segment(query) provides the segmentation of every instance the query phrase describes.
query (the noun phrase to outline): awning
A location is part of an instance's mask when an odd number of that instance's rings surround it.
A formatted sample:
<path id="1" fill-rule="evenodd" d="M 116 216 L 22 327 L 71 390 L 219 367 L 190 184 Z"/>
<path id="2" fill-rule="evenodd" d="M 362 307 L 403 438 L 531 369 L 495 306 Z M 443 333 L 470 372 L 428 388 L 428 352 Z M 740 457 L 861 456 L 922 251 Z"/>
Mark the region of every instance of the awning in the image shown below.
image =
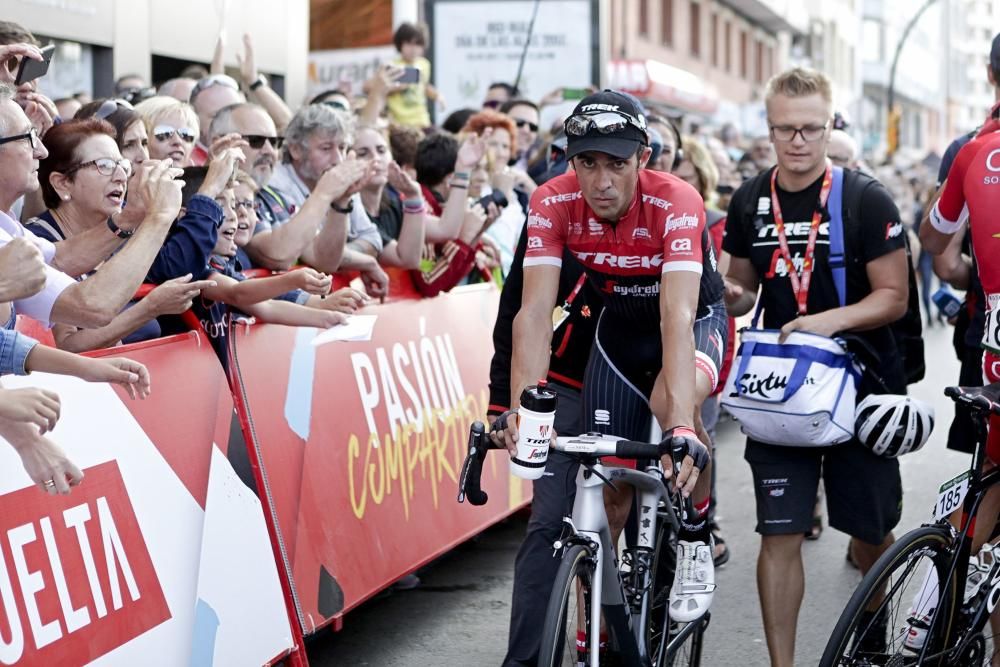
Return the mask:
<path id="1" fill-rule="evenodd" d="M 642 99 L 671 106 L 686 111 L 709 115 L 715 112 L 719 104 L 719 95 L 715 88 L 690 72 L 655 60 L 631 60 L 619 59 L 608 62 L 608 79 L 610 87 L 622 90 Z"/>

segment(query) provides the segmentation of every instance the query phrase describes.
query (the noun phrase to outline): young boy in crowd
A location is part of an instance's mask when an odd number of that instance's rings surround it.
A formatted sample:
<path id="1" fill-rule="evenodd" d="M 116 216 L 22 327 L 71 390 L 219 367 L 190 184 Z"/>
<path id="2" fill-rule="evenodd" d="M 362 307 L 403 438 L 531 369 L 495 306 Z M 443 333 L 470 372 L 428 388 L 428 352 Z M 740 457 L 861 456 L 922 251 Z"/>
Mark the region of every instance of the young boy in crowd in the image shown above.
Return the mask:
<path id="1" fill-rule="evenodd" d="M 390 120 L 397 125 L 420 128 L 429 127 L 431 123 L 428 107 L 428 99 L 434 100 L 443 105 L 443 101 L 437 90 L 430 84 L 431 64 L 424 55 L 429 39 L 427 25 L 404 22 L 395 31 L 393 40 L 400 57 L 392 63 L 404 68 L 403 81 L 398 82 L 401 89 L 389 95 L 387 104 Z M 408 80 L 407 72 L 417 71 L 416 81 Z"/>
<path id="2" fill-rule="evenodd" d="M 296 289 L 316 295 L 327 295 L 333 279 L 310 268 L 305 268 L 270 277 L 248 280 L 236 271 L 230 260 L 236 255 L 235 237 L 238 227 L 235 192 L 230 186 L 217 200 L 223 211 L 222 219 L 218 224 L 218 239 L 208 263 L 199 279 L 215 281 L 216 285 L 202 290 L 200 296 L 195 298 L 192 309 L 224 365 L 227 363 L 226 338 L 234 310 L 237 317 L 244 314 L 269 323 L 327 328 L 343 323 L 346 318 L 342 313 L 312 308 L 274 298 Z M 182 196 L 185 204 L 200 188 L 207 172 L 205 167 L 188 167 L 184 174 L 185 185 Z"/>

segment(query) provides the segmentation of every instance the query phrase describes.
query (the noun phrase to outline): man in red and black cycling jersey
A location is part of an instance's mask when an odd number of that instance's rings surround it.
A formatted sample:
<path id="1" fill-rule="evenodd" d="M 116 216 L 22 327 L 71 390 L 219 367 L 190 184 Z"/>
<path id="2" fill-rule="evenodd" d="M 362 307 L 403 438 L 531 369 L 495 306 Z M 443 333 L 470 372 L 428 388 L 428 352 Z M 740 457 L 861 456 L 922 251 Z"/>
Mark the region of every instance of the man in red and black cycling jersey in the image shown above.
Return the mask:
<path id="1" fill-rule="evenodd" d="M 551 349 L 552 323 L 564 250 L 575 256 L 606 301 L 584 379 L 582 394 L 584 428 L 636 440 L 648 440 L 651 414 L 655 416 L 666 437 L 680 439 L 687 447 L 675 483 L 694 500 L 697 515 L 686 519 L 678 546 L 678 574 L 670 594 L 670 615 L 676 621 L 689 621 L 701 615 L 710 605 L 715 586 L 710 537 L 704 515 L 708 505 L 710 474 L 699 474 L 709 461 L 697 408 L 714 389 L 725 344 L 726 314 L 722 299 L 723 286 L 705 224 L 704 202 L 694 188 L 672 175 L 644 169 L 650 155 L 644 115 L 634 99 L 613 91 L 603 91 L 582 99 L 565 125 L 572 171 L 548 181 L 533 194 L 529 209 L 521 307 L 514 321 L 510 403 L 514 409 L 524 387 L 546 376 Z M 631 503 L 631 488 L 605 494 L 615 539 L 624 525 Z M 513 421 L 496 420 L 507 429 L 499 435 L 511 449 L 517 436 Z M 671 456 L 663 460 L 665 474 L 674 472 Z"/>
<path id="2" fill-rule="evenodd" d="M 981 345 L 984 349 L 983 364 L 984 383 L 1000 382 L 1000 262 L 996 258 L 996 250 L 1000 241 L 1000 221 L 995 213 L 1000 207 L 1000 104 L 997 104 L 976 137 L 963 146 L 956 157 L 937 201 L 925 217 L 920 229 L 920 239 L 925 250 L 933 254 L 941 254 L 947 247 L 953 235 L 962 231 L 968 221 L 972 248 L 985 301 L 986 316 Z M 988 519 L 1000 513 L 1000 489 L 994 487 L 986 495 L 976 523 L 975 550 L 988 539 L 996 521 Z M 991 416 L 989 426 L 986 467 L 991 468 L 1000 463 L 1000 417 Z"/>

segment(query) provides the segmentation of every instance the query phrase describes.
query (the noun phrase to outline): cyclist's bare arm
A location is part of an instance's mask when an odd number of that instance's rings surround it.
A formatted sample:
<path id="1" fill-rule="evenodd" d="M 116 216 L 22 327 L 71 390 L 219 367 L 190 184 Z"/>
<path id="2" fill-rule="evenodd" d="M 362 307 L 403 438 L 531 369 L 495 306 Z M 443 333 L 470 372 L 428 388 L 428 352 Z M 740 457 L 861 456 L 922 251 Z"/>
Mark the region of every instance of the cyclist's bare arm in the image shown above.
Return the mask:
<path id="1" fill-rule="evenodd" d="M 972 268 L 971 258 L 961 252 L 965 234 L 955 234 L 943 252 L 939 255 L 933 257 L 933 270 L 940 280 L 949 283 L 953 288 L 965 290 L 969 288 L 970 276 Z"/>
<path id="2" fill-rule="evenodd" d="M 752 309 L 756 301 L 759 284 L 759 278 L 756 271 L 748 258 L 733 257 L 727 253 L 723 253 L 723 257 L 728 263 L 728 268 L 725 274 L 725 300 L 727 311 L 730 316 L 737 317 L 744 315 Z"/>
<path id="3" fill-rule="evenodd" d="M 933 226 L 931 219 L 934 214 L 937 205 L 948 186 L 948 179 L 946 179 L 933 198 L 934 205 L 927 208 L 921 223 L 919 230 L 919 238 L 923 249 L 933 255 L 939 255 L 944 251 L 950 241 L 953 234 L 944 233 Z"/>
<path id="4" fill-rule="evenodd" d="M 536 382 L 547 375 L 551 348 L 552 328 L 552 314 L 556 301 L 561 267 L 549 265 L 524 266 L 523 273 L 523 286 L 521 307 L 513 322 L 512 332 L 513 346 L 511 366 L 511 410 L 519 405 L 520 394 L 525 387 Z M 515 451 L 516 429 L 510 428 L 504 434 L 505 443 L 509 450 Z"/>
<path id="5" fill-rule="evenodd" d="M 690 271 L 671 271 L 661 275 L 660 298 L 662 349 L 662 386 L 665 393 L 664 411 L 661 417 L 661 428 L 665 431 L 678 427 L 685 427 L 694 432 L 695 390 L 695 345 L 693 329 L 697 311 L 701 274 Z M 678 486 L 688 489 L 689 494 L 697 479 L 698 470 L 694 468 L 692 458 L 688 455 L 681 464 L 677 479 Z"/>

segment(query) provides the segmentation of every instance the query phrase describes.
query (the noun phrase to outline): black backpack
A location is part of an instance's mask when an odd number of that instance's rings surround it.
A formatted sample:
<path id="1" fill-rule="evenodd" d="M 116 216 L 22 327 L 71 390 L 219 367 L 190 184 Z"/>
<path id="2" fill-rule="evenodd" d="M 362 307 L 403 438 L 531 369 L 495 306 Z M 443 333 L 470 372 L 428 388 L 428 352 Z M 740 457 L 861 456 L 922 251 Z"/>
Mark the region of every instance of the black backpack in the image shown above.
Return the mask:
<path id="1" fill-rule="evenodd" d="M 924 379 L 926 369 L 918 285 L 912 259 L 912 252 L 908 236 L 904 231 L 909 287 L 907 311 L 901 318 L 889 326 L 901 354 L 906 383 L 912 384 Z M 846 259 L 849 271 L 864 270 L 856 249 L 860 235 L 857 226 L 861 221 L 861 203 L 864 191 L 869 187 L 878 183 L 877 179 L 856 170 L 844 169 L 842 209 Z M 759 197 L 767 195 L 770 190 L 770 170 L 765 170 L 753 178 L 748 191 L 754 194 L 748 201 L 744 214 L 750 219 L 758 217 L 756 208 Z"/>

